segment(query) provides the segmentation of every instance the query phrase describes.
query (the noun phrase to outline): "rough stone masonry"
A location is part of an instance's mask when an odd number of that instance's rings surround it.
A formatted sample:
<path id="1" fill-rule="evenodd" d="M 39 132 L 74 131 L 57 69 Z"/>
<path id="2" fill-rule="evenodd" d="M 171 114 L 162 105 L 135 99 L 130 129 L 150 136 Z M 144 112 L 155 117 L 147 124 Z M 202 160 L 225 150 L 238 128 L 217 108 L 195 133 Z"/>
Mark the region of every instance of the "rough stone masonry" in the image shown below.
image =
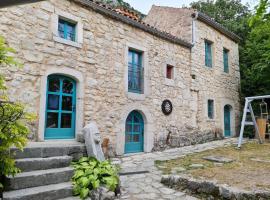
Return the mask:
<path id="1" fill-rule="evenodd" d="M 109 138 L 114 152 L 119 155 L 125 154 L 126 132 L 126 120 L 129 114 L 135 110 L 142 114 L 144 126 L 142 135 L 143 151 L 150 152 L 153 148 L 161 150 L 171 134 L 169 146 L 180 146 L 209 141 L 224 133 L 224 105 L 231 105 L 231 137 L 237 132 L 239 113 L 239 84 L 240 80 L 238 58 L 238 46 L 237 41 L 201 20 L 190 17 L 192 13 L 179 10 L 178 15 L 185 15 L 183 23 L 191 27 L 187 30 L 191 36 L 194 31 L 193 37 L 187 37 L 187 31 L 182 37 L 188 41 L 181 40 L 182 35 L 165 34 L 164 32 L 116 12 L 109 8 L 91 1 L 79 0 L 51 0 L 42 2 L 0 9 L 0 34 L 6 38 L 8 44 L 18 52 L 14 55 L 23 63 L 24 68 L 1 67 L 1 73 L 4 73 L 12 100 L 20 101 L 26 105 L 28 110 L 38 116 L 36 122 L 30 125 L 32 132 L 30 139 L 34 141 L 44 141 L 46 122 L 47 79 L 50 75 L 55 74 L 69 77 L 76 81 L 76 101 L 75 138 L 80 138 L 82 128 L 91 121 L 95 121 L 100 131 L 102 138 Z M 128 72 L 129 50 L 136 50 L 142 54 L 143 77 L 143 90 L 141 94 L 133 93 L 128 90 Z M 76 24 L 76 41 L 71 42 L 60 37 L 58 31 L 58 23 L 60 18 Z M 204 63 L 204 43 L 205 39 L 213 41 L 213 68 L 207 68 Z M 173 106 L 173 112 L 167 116 L 162 113 L 161 104 L 165 99 L 169 99 Z M 223 72 L 223 47 L 229 48 L 229 73 Z M 207 104 L 208 99 L 214 100 L 214 118 L 209 120 Z M 166 74 L 168 65 L 173 66 L 173 75 L 169 80 Z M 192 29 L 192 21 L 196 23 L 196 29 Z M 174 24 L 181 29 L 182 24 Z"/>

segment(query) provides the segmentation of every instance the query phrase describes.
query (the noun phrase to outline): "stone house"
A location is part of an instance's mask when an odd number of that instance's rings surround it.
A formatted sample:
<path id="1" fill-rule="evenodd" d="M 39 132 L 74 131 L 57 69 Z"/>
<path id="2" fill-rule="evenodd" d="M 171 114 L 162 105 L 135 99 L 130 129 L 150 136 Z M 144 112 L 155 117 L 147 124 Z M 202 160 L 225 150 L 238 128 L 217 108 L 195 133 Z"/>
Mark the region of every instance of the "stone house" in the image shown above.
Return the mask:
<path id="1" fill-rule="evenodd" d="M 118 155 L 135 152 L 148 152 L 168 146 L 179 146 L 212 140 L 218 132 L 227 137 L 236 135 L 239 116 L 239 84 L 240 80 L 238 50 L 239 37 L 229 31 L 203 14 L 194 10 L 153 6 L 148 16 L 142 21 L 94 1 L 90 0 L 51 0 L 38 3 L 0 9 L 0 35 L 4 36 L 10 46 L 17 50 L 17 56 L 25 68 L 19 69 L 1 67 L 1 73 L 5 74 L 10 95 L 12 99 L 25 103 L 29 111 L 35 113 L 38 117 L 36 123 L 30 126 L 32 131 L 30 139 L 34 141 L 63 140 L 82 140 L 81 131 L 84 126 L 91 121 L 96 121 L 103 138 L 109 138 L 113 151 Z"/>

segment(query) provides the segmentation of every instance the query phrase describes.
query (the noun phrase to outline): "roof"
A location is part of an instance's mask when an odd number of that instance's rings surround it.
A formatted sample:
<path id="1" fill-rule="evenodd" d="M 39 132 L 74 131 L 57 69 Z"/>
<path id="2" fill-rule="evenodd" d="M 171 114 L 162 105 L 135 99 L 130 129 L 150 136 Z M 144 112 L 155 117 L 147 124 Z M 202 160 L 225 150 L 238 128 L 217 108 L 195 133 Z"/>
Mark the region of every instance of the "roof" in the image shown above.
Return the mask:
<path id="1" fill-rule="evenodd" d="M 162 31 L 148 24 L 147 24 L 139 19 L 136 19 L 125 14 L 125 12 L 118 12 L 114 9 L 113 8 L 98 1 L 92 0 L 72 0 L 91 9 L 99 13 L 107 16 L 113 19 L 115 19 L 124 23 L 132 26 L 142 30 L 160 38 L 164 39 L 173 43 L 183 46 L 187 48 L 191 48 L 192 44 L 180 38 L 168 33 L 164 31 Z"/>
<path id="2" fill-rule="evenodd" d="M 196 12 L 192 14 L 192 17 L 197 17 L 197 19 L 207 24 L 220 32 L 229 38 L 238 43 L 241 39 L 240 37 L 223 26 L 215 21 L 207 15 L 201 12 L 196 11 Z"/>
<path id="3" fill-rule="evenodd" d="M 43 0 L 0 0 L 0 8 L 11 6 L 18 5 L 22 4 L 33 3 L 41 1 L 45 1 Z"/>

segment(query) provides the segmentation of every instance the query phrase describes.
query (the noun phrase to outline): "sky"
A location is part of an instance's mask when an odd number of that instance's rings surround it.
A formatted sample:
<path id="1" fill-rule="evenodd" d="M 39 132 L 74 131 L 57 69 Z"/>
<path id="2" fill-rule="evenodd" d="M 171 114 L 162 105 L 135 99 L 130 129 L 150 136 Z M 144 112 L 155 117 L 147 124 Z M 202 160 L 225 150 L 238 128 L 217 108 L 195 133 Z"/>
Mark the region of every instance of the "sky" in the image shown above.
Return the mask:
<path id="1" fill-rule="evenodd" d="M 164 6 L 178 7 L 182 7 L 184 5 L 189 6 L 190 3 L 194 1 L 195 0 L 123 0 L 128 3 L 133 7 L 141 12 L 145 14 L 147 14 L 153 4 L 155 5 Z M 242 0 L 242 3 L 248 3 L 253 7 L 256 5 L 259 0 Z"/>

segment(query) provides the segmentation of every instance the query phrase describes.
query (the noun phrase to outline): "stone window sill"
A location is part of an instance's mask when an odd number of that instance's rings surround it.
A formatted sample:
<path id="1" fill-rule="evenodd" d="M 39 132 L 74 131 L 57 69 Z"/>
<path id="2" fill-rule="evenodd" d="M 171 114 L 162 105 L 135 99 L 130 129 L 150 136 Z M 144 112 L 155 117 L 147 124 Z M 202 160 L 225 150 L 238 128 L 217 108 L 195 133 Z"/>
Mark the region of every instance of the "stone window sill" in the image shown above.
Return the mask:
<path id="1" fill-rule="evenodd" d="M 215 122 L 217 120 L 213 119 L 208 119 L 205 121 L 210 122 Z"/>
<path id="2" fill-rule="evenodd" d="M 222 74 L 226 76 L 229 76 L 230 74 L 230 72 L 226 72 L 222 71 Z"/>
<path id="3" fill-rule="evenodd" d="M 55 36 L 53 37 L 54 41 L 64 44 L 72 46 L 78 48 L 82 48 L 82 44 L 68 40 L 62 38 L 57 36 Z"/>
<path id="4" fill-rule="evenodd" d="M 170 86 L 175 86 L 175 81 L 172 79 L 165 78 L 165 85 Z"/>
<path id="5" fill-rule="evenodd" d="M 127 95 L 129 99 L 138 100 L 145 100 L 145 94 L 141 94 L 137 93 L 128 92 Z"/>

